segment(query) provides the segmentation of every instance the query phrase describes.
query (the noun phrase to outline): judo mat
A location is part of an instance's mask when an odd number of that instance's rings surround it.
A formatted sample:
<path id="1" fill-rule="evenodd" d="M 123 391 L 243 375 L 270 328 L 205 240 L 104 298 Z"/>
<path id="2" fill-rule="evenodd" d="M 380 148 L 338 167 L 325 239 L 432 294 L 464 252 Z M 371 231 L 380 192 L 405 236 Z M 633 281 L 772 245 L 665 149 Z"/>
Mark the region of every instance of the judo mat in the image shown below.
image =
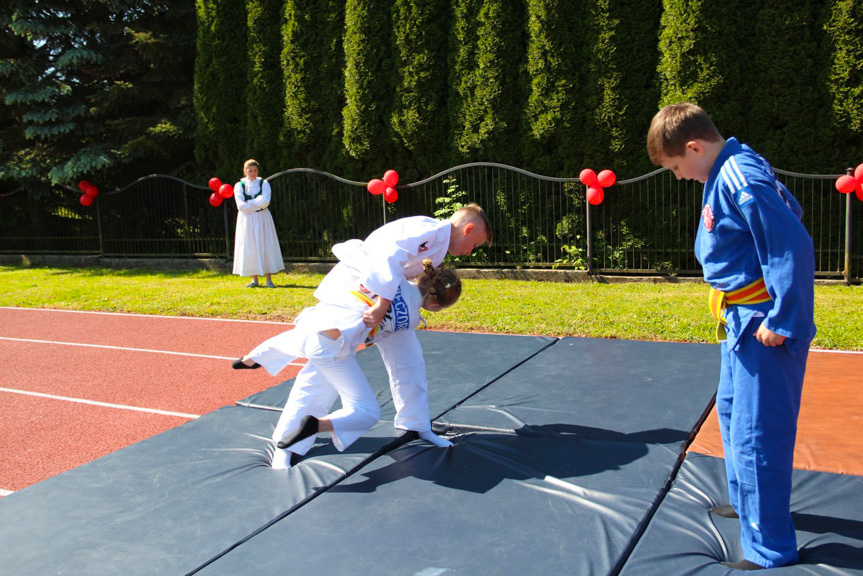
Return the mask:
<path id="1" fill-rule="evenodd" d="M 298 465 L 285 472 L 268 468 L 273 446 L 270 437 L 290 388 L 290 381 L 0 500 L 0 574 L 276 574 L 373 575 L 685 574 L 721 570 L 721 554 L 705 555 L 708 540 L 694 535 L 673 548 L 661 527 L 666 516 L 674 524 L 674 504 L 691 501 L 693 495 L 677 495 L 699 460 L 723 462 L 707 456 L 682 456 L 711 409 L 719 367 L 719 348 L 709 345 L 419 332 L 428 370 L 430 403 L 435 429 L 455 442 L 450 449 L 435 448 L 393 428 L 386 372 L 373 347 L 357 355 L 383 405 L 383 419 L 364 437 L 341 454 L 324 435 Z M 843 475 L 841 486 L 830 484 L 799 496 L 817 498 L 803 513 L 823 562 L 804 565 L 815 574 L 841 574 L 846 551 L 860 553 L 860 477 Z M 719 475 L 700 474 L 716 485 L 695 494 L 702 498 L 722 498 L 721 466 Z M 733 554 L 733 525 L 715 543 Z M 823 473 L 805 472 L 804 482 L 824 483 Z M 699 529 L 709 531 L 707 510 L 701 510 Z M 692 561 L 679 572 L 673 562 Z"/>
<path id="2" fill-rule="evenodd" d="M 718 562 L 742 559 L 739 520 L 717 517 L 707 512 L 710 507 L 728 502 L 723 459 L 689 452 L 677 479 L 621 572 L 625 576 L 723 575 L 732 573 Z M 830 473 L 794 470 L 791 508 L 798 541 L 799 561 L 797 565 L 773 569 L 765 573 L 795 576 L 824 575 L 863 575 L 863 477 Z"/>

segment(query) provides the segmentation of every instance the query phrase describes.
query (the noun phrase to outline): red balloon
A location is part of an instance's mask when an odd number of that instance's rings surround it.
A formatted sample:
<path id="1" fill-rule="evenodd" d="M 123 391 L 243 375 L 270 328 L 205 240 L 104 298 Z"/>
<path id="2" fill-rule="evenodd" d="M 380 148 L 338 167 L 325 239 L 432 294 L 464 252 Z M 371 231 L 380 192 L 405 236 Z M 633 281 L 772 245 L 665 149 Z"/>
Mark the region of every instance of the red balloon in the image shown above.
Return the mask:
<path id="1" fill-rule="evenodd" d="M 855 193 L 858 199 L 862 201 L 863 201 L 863 183 L 859 183 L 857 187 Z"/>
<path id="2" fill-rule="evenodd" d="M 214 177 L 210 179 L 208 184 L 210 189 L 214 192 L 218 193 L 220 188 L 222 185 L 222 183 L 219 178 L 215 177 Z"/>
<path id="3" fill-rule="evenodd" d="M 85 194 L 80 197 L 80 202 L 84 207 L 89 206 L 93 203 L 95 198 L 92 196 Z"/>
<path id="4" fill-rule="evenodd" d="M 607 188 L 614 185 L 616 182 L 616 176 L 614 172 L 610 170 L 602 170 L 597 176 L 597 180 L 599 185 L 604 188 Z"/>
<path id="5" fill-rule="evenodd" d="M 383 178 L 384 183 L 385 182 L 386 186 L 394 188 L 398 183 L 399 177 L 396 171 L 392 170 L 389 170 L 384 173 Z"/>
<path id="6" fill-rule="evenodd" d="M 94 198 L 99 195 L 99 190 L 95 185 L 89 184 L 88 185 L 84 191 L 86 195 Z"/>
<path id="7" fill-rule="evenodd" d="M 218 191 L 218 195 L 222 198 L 226 199 L 232 197 L 234 192 L 234 188 L 229 184 L 225 183 L 220 186 Z"/>
<path id="8" fill-rule="evenodd" d="M 92 186 L 88 181 L 84 180 L 81 180 L 83 181 L 80 181 L 78 186 L 81 191 L 86 193 L 87 187 Z"/>
<path id="9" fill-rule="evenodd" d="M 588 201 L 591 205 L 599 205 L 603 201 L 604 197 L 604 192 L 602 188 L 598 186 L 590 186 L 587 190 L 586 196 Z"/>
<path id="10" fill-rule="evenodd" d="M 380 195 L 385 193 L 387 186 L 383 180 L 379 179 L 372 179 L 367 183 L 367 188 L 370 193 L 374 195 Z"/>
<path id="11" fill-rule="evenodd" d="M 394 203 L 398 198 L 398 194 L 396 189 L 391 187 L 386 187 L 384 194 L 385 201 L 389 203 Z"/>
<path id="12" fill-rule="evenodd" d="M 213 192 L 209 198 L 209 202 L 213 207 L 217 207 L 222 206 L 223 200 L 222 196 L 218 193 Z"/>
<path id="13" fill-rule="evenodd" d="M 858 182 L 853 176 L 847 175 L 843 175 L 837 179 L 835 185 L 837 190 L 843 194 L 847 194 L 855 191 L 858 186 Z"/>
<path id="14" fill-rule="evenodd" d="M 587 186 L 593 186 L 597 184 L 597 175 L 592 169 L 586 168 L 581 171 L 579 178 L 580 182 Z"/>
<path id="15" fill-rule="evenodd" d="M 858 179 L 858 182 L 863 182 L 863 163 L 861 163 L 861 164 L 857 166 L 854 172 L 854 176 L 857 181 Z"/>

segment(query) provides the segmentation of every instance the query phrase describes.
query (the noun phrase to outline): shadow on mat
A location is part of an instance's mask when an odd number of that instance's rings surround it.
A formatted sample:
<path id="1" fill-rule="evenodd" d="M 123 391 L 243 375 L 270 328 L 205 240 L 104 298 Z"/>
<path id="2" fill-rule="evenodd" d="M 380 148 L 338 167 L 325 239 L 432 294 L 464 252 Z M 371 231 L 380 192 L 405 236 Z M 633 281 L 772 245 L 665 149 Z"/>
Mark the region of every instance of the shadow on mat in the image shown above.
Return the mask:
<path id="1" fill-rule="evenodd" d="M 839 568 L 860 569 L 863 556 L 863 547 L 857 547 L 850 545 L 838 543 L 827 543 L 809 547 L 804 547 L 799 550 L 799 564 L 812 565 L 822 565 Z"/>
<path id="2" fill-rule="evenodd" d="M 858 540 L 863 541 L 863 521 L 825 516 L 803 513 L 792 512 L 792 517 L 794 524 L 796 530 L 819 534 L 834 534 Z M 860 555 L 861 563 L 863 563 L 863 556 Z"/>
<path id="3" fill-rule="evenodd" d="M 361 493 L 372 493 L 380 486 L 411 477 L 454 489 L 484 494 L 505 480 L 546 480 L 553 479 L 565 482 L 569 478 L 599 474 L 606 471 L 619 469 L 647 455 L 650 446 L 632 440 L 632 435 L 620 434 L 630 439 L 616 442 L 598 441 L 572 435 L 560 435 L 561 425 L 531 427 L 529 431 L 513 433 L 478 431 L 468 432 L 454 438 L 454 446 L 446 449 L 437 448 L 425 443 L 410 443 L 386 454 L 395 461 L 383 467 L 363 472 L 364 480 L 343 483 L 331 488 L 330 492 Z M 660 430 L 643 432 L 646 437 L 666 437 L 666 433 Z"/>
<path id="4" fill-rule="evenodd" d="M 525 426 L 514 431 L 518 435 L 570 435 L 585 439 L 609 442 L 630 442 L 642 444 L 677 444 L 685 441 L 690 437 L 688 432 L 666 428 L 627 433 L 586 426 L 570 424 L 553 424 L 540 426 Z M 458 426 L 452 428 L 457 430 Z"/>

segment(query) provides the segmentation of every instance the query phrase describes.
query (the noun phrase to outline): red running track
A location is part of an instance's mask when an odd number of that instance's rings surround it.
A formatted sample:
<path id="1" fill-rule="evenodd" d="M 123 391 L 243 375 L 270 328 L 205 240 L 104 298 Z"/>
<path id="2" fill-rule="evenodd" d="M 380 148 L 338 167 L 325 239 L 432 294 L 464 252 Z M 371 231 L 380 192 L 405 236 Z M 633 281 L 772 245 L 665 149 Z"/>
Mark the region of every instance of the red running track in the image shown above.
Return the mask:
<path id="1" fill-rule="evenodd" d="M 0 495 L 18 490 L 176 426 L 295 376 L 300 367 L 290 367 L 274 379 L 264 371 L 232 371 L 229 361 L 244 354 L 264 340 L 291 328 L 291 324 L 262 322 L 11 308 L 0 307 L 0 434 Z"/>

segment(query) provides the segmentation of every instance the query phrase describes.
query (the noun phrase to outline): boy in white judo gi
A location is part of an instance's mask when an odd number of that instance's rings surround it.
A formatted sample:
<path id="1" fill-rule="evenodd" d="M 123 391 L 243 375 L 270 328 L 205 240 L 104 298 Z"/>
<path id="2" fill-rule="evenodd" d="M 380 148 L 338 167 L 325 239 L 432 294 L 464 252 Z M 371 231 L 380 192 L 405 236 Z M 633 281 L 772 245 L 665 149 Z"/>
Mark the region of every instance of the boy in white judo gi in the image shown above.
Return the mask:
<path id="1" fill-rule="evenodd" d="M 272 466 L 277 470 L 291 465 L 294 454 L 303 455 L 313 446 L 315 434 L 330 431 L 336 449 L 343 451 L 373 426 L 380 418 L 380 408 L 374 393 L 356 359 L 357 348 L 368 339 L 376 343 L 385 342 L 397 334 L 409 333 L 418 344 L 414 330 L 421 321 L 420 308 L 437 312 L 455 303 L 461 293 L 461 282 L 452 270 L 433 267 L 430 259 L 425 259 L 423 272 L 415 283 L 402 278 L 391 304 L 390 311 L 378 327 L 372 328 L 366 325 L 363 314 L 373 303 L 373 296 L 356 282 L 352 290 L 346 289 L 300 314 L 294 329 L 266 341 L 233 364 L 236 369 L 264 367 L 274 377 L 295 358 L 304 357 L 309 360 L 297 377 L 273 435 L 277 445 Z M 426 371 L 420 348 L 418 357 L 406 369 Z M 420 436 L 440 446 L 451 444 L 429 432 Z M 413 397 L 407 403 L 416 402 L 425 407 L 428 421 L 428 398 Z M 342 408 L 328 415 L 337 396 L 341 398 Z M 384 357 L 389 372 L 393 373 L 392 358 Z"/>
<path id="2" fill-rule="evenodd" d="M 340 261 L 322 281 L 314 296 L 324 302 L 344 293 L 345 287 L 359 284 L 376 297 L 373 304 L 364 314 L 367 326 L 378 326 L 389 311 L 401 280 L 412 278 L 421 273 L 423 259 L 430 259 L 435 267 L 440 265 L 448 252 L 451 256 L 468 255 L 479 246 L 491 243 L 493 236 L 491 225 L 483 209 L 473 202 L 458 210 L 446 221 L 423 216 L 408 217 L 391 222 L 375 230 L 364 240 L 353 240 L 333 246 L 333 252 Z M 421 348 L 414 331 L 400 331 L 376 343 L 388 370 L 392 395 L 397 412 L 394 424 L 397 429 L 416 431 L 422 438 L 437 444 L 448 442 L 438 439 L 431 431 L 428 402 L 426 372 Z"/>
<path id="3" fill-rule="evenodd" d="M 811 238 L 801 221 L 802 207 L 778 179 L 767 161 L 734 138 L 723 139 L 708 115 L 695 104 L 683 103 L 664 107 L 652 120 L 648 135 L 648 151 L 652 162 L 673 171 L 678 179 L 693 179 L 704 183 L 701 216 L 695 244 L 696 257 L 702 265 L 705 279 L 710 285 L 710 309 L 717 321 L 717 336 L 721 342 L 721 371 L 716 403 L 724 449 L 730 503 L 711 508 L 711 514 L 740 519 L 743 560 L 722 563 L 737 570 L 756 570 L 794 564 L 799 560 L 795 532 L 790 513 L 791 478 L 796 429 L 809 344 L 814 336 L 814 250 Z"/>

